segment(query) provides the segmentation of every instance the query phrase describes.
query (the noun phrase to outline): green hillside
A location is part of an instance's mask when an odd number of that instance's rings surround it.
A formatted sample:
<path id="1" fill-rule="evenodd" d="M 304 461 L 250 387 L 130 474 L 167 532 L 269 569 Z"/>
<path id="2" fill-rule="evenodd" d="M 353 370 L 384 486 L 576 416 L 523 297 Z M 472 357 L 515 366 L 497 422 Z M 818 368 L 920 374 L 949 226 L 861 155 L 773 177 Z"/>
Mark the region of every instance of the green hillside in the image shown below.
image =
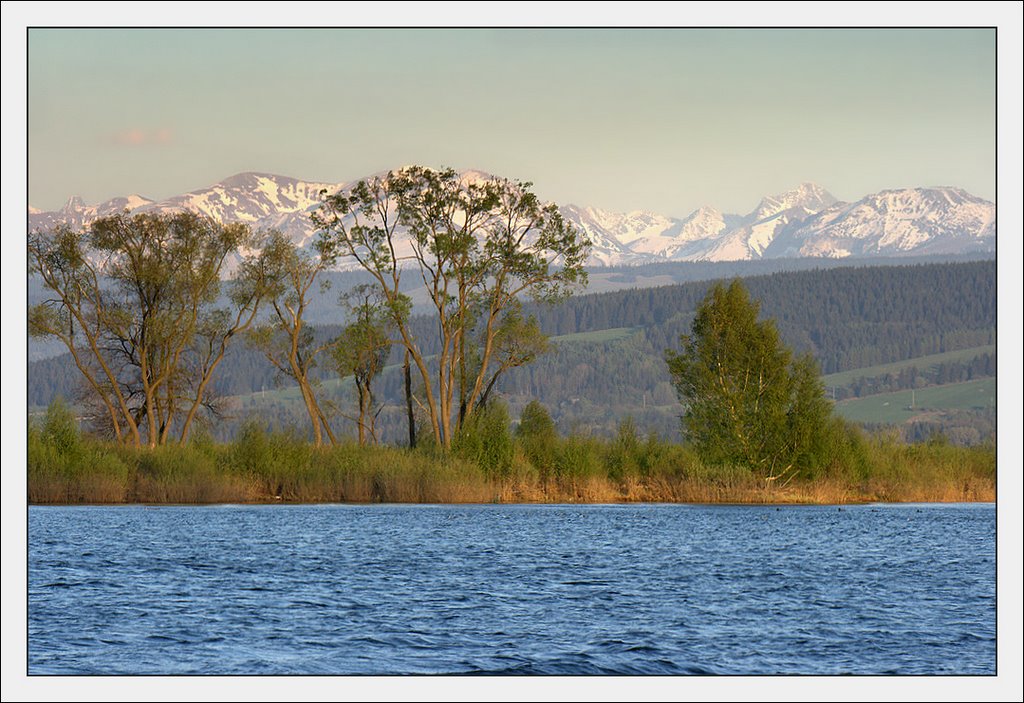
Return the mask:
<path id="1" fill-rule="evenodd" d="M 996 378 L 986 378 L 980 380 L 889 393 L 842 401 L 835 405 L 836 412 L 843 417 L 856 422 L 897 424 L 913 421 L 927 420 L 936 413 L 954 410 L 989 410 L 995 408 Z"/>
<path id="2" fill-rule="evenodd" d="M 997 353 L 995 344 L 975 347 L 937 354 L 933 354 L 886 364 L 878 365 L 825 375 L 821 379 L 826 386 L 843 386 L 851 383 L 861 377 L 875 377 L 890 374 L 897 375 L 903 370 L 915 367 L 920 370 L 932 369 L 943 363 L 967 362 L 980 355 Z"/>

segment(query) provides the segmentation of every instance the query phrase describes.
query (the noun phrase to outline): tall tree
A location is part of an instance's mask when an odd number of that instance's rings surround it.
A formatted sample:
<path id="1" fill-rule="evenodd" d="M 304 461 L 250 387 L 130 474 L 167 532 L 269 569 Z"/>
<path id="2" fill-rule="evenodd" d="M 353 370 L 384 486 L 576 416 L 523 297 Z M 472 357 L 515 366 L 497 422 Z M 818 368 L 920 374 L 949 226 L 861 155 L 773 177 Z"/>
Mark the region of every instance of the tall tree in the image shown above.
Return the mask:
<path id="1" fill-rule="evenodd" d="M 129 214 L 124 213 L 96 220 L 86 232 L 77 232 L 63 225 L 48 233 L 34 233 L 29 242 L 29 266 L 54 296 L 29 311 L 30 333 L 59 338 L 68 348 L 87 383 L 102 404 L 118 438 L 139 445 L 145 440 L 150 446 L 166 443 L 177 426 L 184 441 L 230 338 L 251 323 L 262 291 L 257 287 L 234 291 L 232 312 L 217 308 L 222 272 L 228 257 L 250 242 L 251 232 L 245 225 L 223 225 L 193 212 Z M 205 357 L 196 343 L 203 337 L 220 339 L 212 348 L 207 341 Z"/>
<path id="2" fill-rule="evenodd" d="M 698 309 L 690 335 L 683 335 L 681 352 L 668 351 L 665 356 L 677 390 L 686 408 L 683 420 L 685 436 L 707 462 L 745 465 L 771 482 L 802 469 L 813 469 L 824 461 L 828 435 L 832 430 L 831 405 L 824 397 L 824 388 L 818 378 L 816 363 L 808 356 L 793 361 L 792 352 L 781 343 L 773 320 L 758 321 L 759 303 L 751 301 L 743 284 L 737 279 L 727 287 L 718 284 L 709 292 Z"/>
<path id="3" fill-rule="evenodd" d="M 270 319 L 252 328 L 247 335 L 250 344 L 261 350 L 277 370 L 297 383 L 305 406 L 316 446 L 321 446 L 325 434 L 332 445 L 337 441 L 327 414 L 317 396 L 317 382 L 311 371 L 318 365 L 321 354 L 328 353 L 338 344 L 336 339 L 317 341 L 305 315 L 312 298 L 314 286 L 323 272 L 332 265 L 334 258 L 330 251 L 321 247 L 311 252 L 304 251 L 279 232 L 273 231 L 266 235 L 259 257 L 246 271 L 247 276 L 262 283 L 271 312 Z"/>
<path id="4" fill-rule="evenodd" d="M 362 182 L 352 188 L 327 197 L 313 217 L 323 243 L 341 256 L 352 258 L 375 279 L 402 343 L 423 380 L 426 409 L 435 441 L 448 448 L 459 427 L 470 418 L 496 380 L 511 364 L 499 352 L 501 335 L 509 330 L 507 317 L 517 315 L 522 295 L 550 304 L 564 298 L 587 280 L 583 266 L 589 245 L 562 217 L 554 205 L 543 206 L 530 190 L 531 184 L 494 178 L 471 179 L 449 169 L 441 171 L 415 166 Z M 400 288 L 402 273 L 409 269 L 426 288 L 436 325 L 438 351 L 431 360 L 425 356 L 403 313 L 408 307 Z"/>
<path id="5" fill-rule="evenodd" d="M 116 367 L 106 352 L 107 332 L 105 323 L 111 291 L 103 285 L 99 267 L 90 259 L 87 233 L 62 224 L 50 232 L 37 232 L 29 237 L 29 272 L 40 276 L 44 286 L 52 296 L 28 310 L 29 334 L 35 337 L 54 337 L 66 346 L 77 368 L 97 399 L 105 409 L 116 438 L 137 445 L 141 444 L 141 434 L 132 400 L 123 386 Z"/>

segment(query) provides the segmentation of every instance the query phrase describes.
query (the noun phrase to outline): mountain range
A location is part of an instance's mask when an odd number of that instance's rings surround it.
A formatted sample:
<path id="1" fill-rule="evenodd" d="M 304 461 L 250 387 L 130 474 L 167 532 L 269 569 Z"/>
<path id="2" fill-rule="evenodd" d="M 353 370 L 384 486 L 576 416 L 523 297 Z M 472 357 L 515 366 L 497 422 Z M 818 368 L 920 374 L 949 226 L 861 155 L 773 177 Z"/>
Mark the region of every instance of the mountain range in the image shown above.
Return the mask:
<path id="1" fill-rule="evenodd" d="M 620 213 L 570 204 L 560 207 L 563 216 L 577 227 L 591 243 L 590 266 L 613 266 L 672 261 L 731 261 L 798 257 L 859 258 L 995 252 L 995 204 L 954 187 L 919 187 L 880 191 L 851 203 L 839 201 L 821 186 L 807 182 L 790 191 L 762 198 L 757 207 L 747 215 L 729 214 L 705 205 L 682 219 L 645 211 Z M 185 208 L 195 210 L 225 222 L 244 222 L 258 229 L 278 228 L 300 245 L 308 247 L 316 236 L 308 214 L 318 203 L 322 189 L 333 193 L 351 184 L 311 182 L 267 173 L 247 172 L 234 175 L 209 187 L 158 201 L 134 194 L 91 205 L 74 196 L 59 210 L 45 212 L 29 207 L 29 231 L 44 230 L 62 222 L 77 228 L 88 226 L 94 219 L 119 212 L 170 211 Z M 461 172 L 465 179 L 489 178 L 489 174 L 470 170 Z"/>

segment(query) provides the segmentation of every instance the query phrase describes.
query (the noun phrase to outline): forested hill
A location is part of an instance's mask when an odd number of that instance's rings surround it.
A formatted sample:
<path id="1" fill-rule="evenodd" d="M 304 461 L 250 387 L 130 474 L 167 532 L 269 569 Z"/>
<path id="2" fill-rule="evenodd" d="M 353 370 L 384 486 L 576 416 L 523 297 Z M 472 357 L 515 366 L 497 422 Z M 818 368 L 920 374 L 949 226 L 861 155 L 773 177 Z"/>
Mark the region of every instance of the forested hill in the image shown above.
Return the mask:
<path id="1" fill-rule="evenodd" d="M 785 342 L 801 352 L 809 351 L 819 360 L 823 373 L 832 373 L 925 355 L 993 343 L 996 320 L 996 264 L 992 260 L 962 263 L 850 268 L 776 273 L 744 279 L 752 298 L 760 301 L 762 317 L 773 318 Z M 628 290 L 576 297 L 554 308 L 531 308 L 546 333 L 557 336 L 617 328 L 637 328 L 657 351 L 677 345 L 679 336 L 688 332 L 695 309 L 713 283 L 705 281 L 637 290 Z"/>
<path id="2" fill-rule="evenodd" d="M 819 360 L 823 373 L 841 372 L 923 356 L 994 344 L 996 323 L 996 264 L 993 260 L 975 262 L 839 268 L 780 273 L 744 278 L 751 296 L 761 302 L 761 316 L 775 319 L 783 340 L 799 352 L 809 351 Z M 533 397 L 547 405 L 564 432 L 574 428 L 605 433 L 626 415 L 633 415 L 640 430 L 671 434 L 677 429 L 679 408 L 663 358 L 665 349 L 678 348 L 680 335 L 688 333 L 696 307 L 714 282 L 705 281 L 580 296 L 553 307 L 530 307 L 544 331 L 556 338 L 551 351 L 530 365 L 510 372 L 499 387 L 514 413 Z M 274 371 L 259 354 L 239 344 L 218 369 L 216 390 L 227 397 L 266 390 L 268 400 L 277 386 Z M 29 365 L 29 405 L 44 406 L 57 394 L 73 399 L 76 377 L 67 355 L 35 362 Z M 399 373 L 394 369 L 384 372 L 375 389 L 383 402 L 400 406 L 402 395 Z M 324 390 L 340 408 L 352 404 L 349 388 L 325 383 Z M 288 410 L 284 404 L 261 410 L 270 424 L 289 424 Z M 425 317 L 415 329 L 428 355 L 433 327 Z M 387 436 L 388 410 L 383 415 L 386 441 L 398 441 L 401 431 L 397 419 L 394 436 Z M 318 332 L 324 336 L 338 334 L 337 326 L 322 326 Z M 301 427 L 302 416 L 296 415 L 293 422 Z"/>

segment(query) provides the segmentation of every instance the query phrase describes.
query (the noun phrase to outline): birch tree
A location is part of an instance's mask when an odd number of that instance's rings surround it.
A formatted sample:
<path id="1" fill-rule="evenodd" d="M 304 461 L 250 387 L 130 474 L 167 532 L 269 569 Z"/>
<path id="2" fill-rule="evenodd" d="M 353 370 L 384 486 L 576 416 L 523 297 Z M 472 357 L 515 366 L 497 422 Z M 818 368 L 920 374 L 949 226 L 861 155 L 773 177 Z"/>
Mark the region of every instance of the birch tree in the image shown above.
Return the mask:
<path id="1" fill-rule="evenodd" d="M 708 463 L 747 466 L 770 482 L 816 467 L 827 458 L 829 436 L 835 427 L 814 360 L 807 355 L 794 359 L 791 351 L 781 342 L 773 320 L 758 321 L 759 304 L 750 300 L 744 285 L 737 279 L 727 287 L 718 284 L 709 292 L 696 312 L 691 335 L 682 336 L 681 352 L 666 351 L 666 359 L 679 396 L 686 408 L 683 420 L 684 436 Z"/>

